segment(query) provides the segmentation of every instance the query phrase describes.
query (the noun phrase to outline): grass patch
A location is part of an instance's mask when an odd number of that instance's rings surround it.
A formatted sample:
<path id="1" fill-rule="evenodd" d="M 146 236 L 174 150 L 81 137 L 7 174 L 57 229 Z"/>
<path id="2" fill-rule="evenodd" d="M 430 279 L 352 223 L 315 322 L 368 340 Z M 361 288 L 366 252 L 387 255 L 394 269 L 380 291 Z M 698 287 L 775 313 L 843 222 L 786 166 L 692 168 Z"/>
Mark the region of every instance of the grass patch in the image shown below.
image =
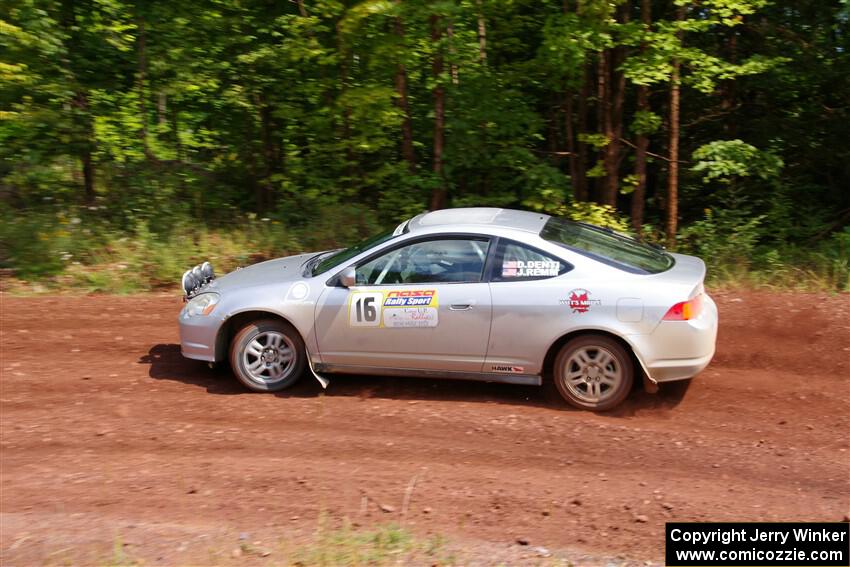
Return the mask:
<path id="1" fill-rule="evenodd" d="M 228 227 L 212 229 L 199 224 L 179 223 L 158 232 L 152 231 L 146 223 L 139 223 L 130 231 L 116 229 L 107 223 L 65 215 L 33 215 L 11 219 L 0 227 L 0 275 L 3 289 L 15 293 L 27 293 L 63 290 L 125 294 L 162 289 L 179 290 L 180 277 L 185 270 L 205 260 L 212 263 L 219 275 L 263 260 L 310 251 L 319 251 L 355 242 L 379 229 L 371 220 L 352 210 L 337 215 L 337 222 L 318 222 L 307 227 L 288 228 L 282 221 L 250 215 L 234 220 Z"/>
<path id="2" fill-rule="evenodd" d="M 456 563 L 456 558 L 445 549 L 446 540 L 438 535 L 423 539 L 417 537 L 402 527 L 395 524 L 382 525 L 372 529 L 364 530 L 355 529 L 348 521 L 341 528 L 329 529 L 321 519 L 316 541 L 295 550 L 290 556 L 290 562 L 295 565 L 325 567 L 370 565 L 374 566 L 420 564 L 447 565 Z"/>
<path id="3" fill-rule="evenodd" d="M 107 221 L 77 213 L 33 213 L 23 216 L 5 216 L 0 227 L 0 284 L 5 291 L 20 293 L 67 291 L 114 293 L 122 294 L 167 289 L 179 294 L 179 280 L 185 270 L 208 259 L 219 275 L 266 259 L 348 245 L 381 229 L 374 217 L 366 210 L 355 208 L 316 212 L 315 220 L 292 227 L 285 219 L 265 218 L 249 215 L 235 219 L 225 227 L 211 228 L 184 220 L 153 230 L 150 223 L 138 222 L 133 229 L 118 229 Z M 757 245 L 753 227 L 736 228 L 718 224 L 712 218 L 685 229 L 678 245 L 679 251 L 703 258 L 708 266 L 708 285 L 719 287 L 842 292 L 850 289 L 850 228 L 812 245 Z"/>

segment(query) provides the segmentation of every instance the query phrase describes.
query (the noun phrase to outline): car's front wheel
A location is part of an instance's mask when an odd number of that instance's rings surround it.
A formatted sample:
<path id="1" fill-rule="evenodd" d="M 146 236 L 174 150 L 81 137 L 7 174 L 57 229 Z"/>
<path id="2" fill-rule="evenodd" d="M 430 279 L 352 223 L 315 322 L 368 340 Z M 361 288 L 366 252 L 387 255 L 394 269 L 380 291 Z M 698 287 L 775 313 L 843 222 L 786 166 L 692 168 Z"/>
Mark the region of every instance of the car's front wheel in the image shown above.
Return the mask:
<path id="1" fill-rule="evenodd" d="M 562 397 L 572 405 L 582 409 L 597 411 L 609 410 L 621 403 L 630 392 L 634 378 L 634 364 L 626 349 L 614 339 L 601 335 L 584 335 L 570 340 L 560 350 L 555 360 L 554 379 L 557 388 Z"/>
<path id="2" fill-rule="evenodd" d="M 231 343 L 230 354 L 231 366 L 236 376 L 244 385 L 252 390 L 264 392 L 278 391 L 293 385 L 303 374 L 306 363 L 306 351 L 302 338 L 292 326 L 280 320 L 267 319 L 249 323 L 238 332 Z"/>

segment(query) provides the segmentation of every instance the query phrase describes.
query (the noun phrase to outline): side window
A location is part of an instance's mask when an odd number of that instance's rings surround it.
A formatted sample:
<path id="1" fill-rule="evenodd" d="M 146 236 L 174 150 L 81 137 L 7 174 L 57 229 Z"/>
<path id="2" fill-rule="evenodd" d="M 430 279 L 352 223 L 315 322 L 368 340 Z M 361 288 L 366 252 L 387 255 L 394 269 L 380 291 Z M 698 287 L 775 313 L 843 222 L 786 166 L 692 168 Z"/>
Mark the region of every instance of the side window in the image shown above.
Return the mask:
<path id="1" fill-rule="evenodd" d="M 490 243 L 487 238 L 470 238 L 468 239 L 443 239 L 418 242 L 392 250 L 356 268 L 356 280 L 359 285 L 480 282 L 482 275 Z"/>
<path id="2" fill-rule="evenodd" d="M 570 264 L 531 247 L 515 242 L 507 240 L 501 240 L 496 258 L 497 260 L 492 273 L 492 281 L 524 281 L 549 278 L 563 274 L 573 268 Z"/>

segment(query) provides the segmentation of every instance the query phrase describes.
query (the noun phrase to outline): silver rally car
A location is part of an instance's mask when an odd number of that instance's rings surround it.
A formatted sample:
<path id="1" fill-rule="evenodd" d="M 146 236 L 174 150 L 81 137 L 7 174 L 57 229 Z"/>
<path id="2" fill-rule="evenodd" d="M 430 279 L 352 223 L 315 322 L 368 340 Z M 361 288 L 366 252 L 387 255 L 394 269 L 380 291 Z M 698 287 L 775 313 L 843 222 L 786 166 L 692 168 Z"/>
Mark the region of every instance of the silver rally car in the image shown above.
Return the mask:
<path id="1" fill-rule="evenodd" d="M 533 212 L 488 208 L 465 208 L 422 213 L 394 229 L 346 249 L 294 256 L 263 262 L 216 278 L 208 262 L 185 273 L 182 282 L 187 301 L 179 316 L 182 355 L 211 363 L 228 359 L 237 378 L 250 389 L 269 392 L 290 387 L 308 370 L 326 386 L 325 373 L 343 373 L 460 379 L 538 385 L 551 378 L 562 396 L 574 406 L 597 411 L 613 408 L 625 399 L 637 377 L 652 391 L 658 383 L 691 378 L 707 366 L 714 354 L 718 320 L 717 307 L 704 290 L 705 263 L 696 257 L 669 253 L 606 229 Z"/>

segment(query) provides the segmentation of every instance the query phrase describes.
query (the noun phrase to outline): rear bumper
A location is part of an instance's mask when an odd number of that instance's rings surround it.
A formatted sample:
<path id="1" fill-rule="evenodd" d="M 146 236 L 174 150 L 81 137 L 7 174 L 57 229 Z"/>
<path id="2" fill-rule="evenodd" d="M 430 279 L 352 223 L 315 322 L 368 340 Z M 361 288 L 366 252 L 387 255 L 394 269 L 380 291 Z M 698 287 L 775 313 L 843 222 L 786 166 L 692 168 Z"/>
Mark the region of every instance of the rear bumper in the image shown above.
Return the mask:
<path id="1" fill-rule="evenodd" d="M 181 354 L 187 358 L 211 362 L 216 362 L 215 346 L 217 334 L 221 322 L 211 316 L 207 317 L 186 317 L 181 313 L 179 320 L 179 324 L 181 348 Z"/>
<path id="2" fill-rule="evenodd" d="M 643 368 L 650 380 L 655 383 L 667 382 L 691 378 L 707 367 L 714 355 L 719 318 L 716 304 L 706 293 L 703 312 L 698 318 L 687 321 L 662 321 L 653 332 L 647 335 L 632 335 L 628 338 L 633 345 Z"/>
<path id="3" fill-rule="evenodd" d="M 656 383 L 660 383 L 688 379 L 696 375 L 706 368 L 714 355 L 713 349 L 711 353 L 703 357 L 690 359 L 673 359 L 657 361 L 646 369 L 650 380 Z"/>

